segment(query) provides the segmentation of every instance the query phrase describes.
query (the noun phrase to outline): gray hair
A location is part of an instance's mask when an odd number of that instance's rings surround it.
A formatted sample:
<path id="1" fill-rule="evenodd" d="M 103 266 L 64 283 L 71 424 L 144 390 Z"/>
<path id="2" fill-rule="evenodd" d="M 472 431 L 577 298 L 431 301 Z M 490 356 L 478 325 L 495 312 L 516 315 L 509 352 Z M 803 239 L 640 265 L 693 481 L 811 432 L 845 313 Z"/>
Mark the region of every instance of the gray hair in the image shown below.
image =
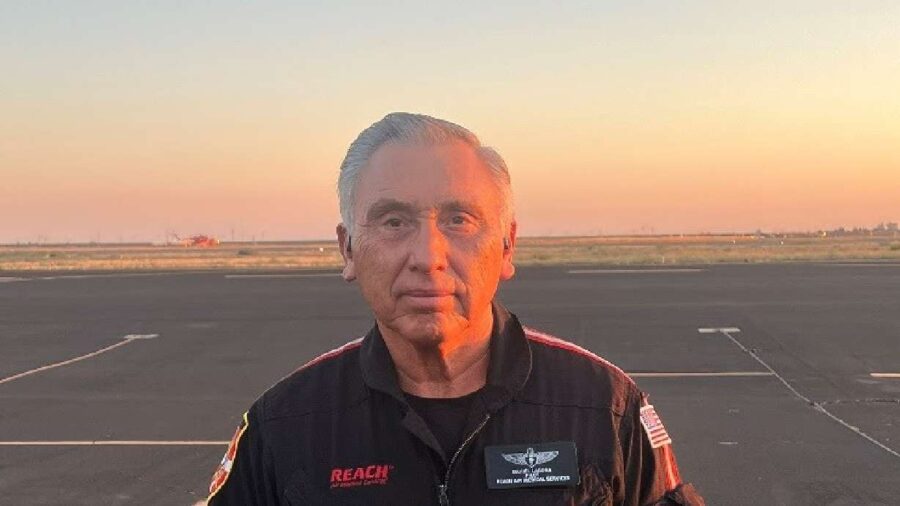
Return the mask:
<path id="1" fill-rule="evenodd" d="M 355 188 L 361 171 L 369 161 L 372 155 L 383 145 L 390 142 L 413 144 L 438 144 L 456 141 L 460 141 L 471 147 L 482 162 L 490 171 L 501 194 L 501 222 L 504 234 L 508 233 L 513 217 L 513 202 L 510 178 L 506 164 L 500 155 L 491 147 L 483 146 L 477 136 L 466 128 L 448 121 L 421 114 L 395 112 L 387 115 L 361 132 L 351 144 L 341 165 L 338 181 L 338 193 L 341 217 L 344 225 L 351 235 L 354 231 L 354 208 Z"/>

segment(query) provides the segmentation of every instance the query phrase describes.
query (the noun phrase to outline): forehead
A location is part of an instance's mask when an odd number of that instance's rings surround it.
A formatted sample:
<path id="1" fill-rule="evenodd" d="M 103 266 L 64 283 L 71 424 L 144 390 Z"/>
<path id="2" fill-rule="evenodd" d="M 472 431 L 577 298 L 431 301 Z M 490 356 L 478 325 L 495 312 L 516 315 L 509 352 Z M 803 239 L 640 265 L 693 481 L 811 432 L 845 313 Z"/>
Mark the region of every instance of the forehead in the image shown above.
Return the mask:
<path id="1" fill-rule="evenodd" d="M 487 209 L 500 208 L 500 193 L 488 169 L 469 145 L 459 142 L 431 145 L 389 143 L 380 147 L 372 156 L 360 173 L 355 190 L 356 211 L 364 213 L 370 205 L 379 200 L 388 199 L 414 204 L 418 207 L 436 207 L 451 201 L 471 201 Z"/>

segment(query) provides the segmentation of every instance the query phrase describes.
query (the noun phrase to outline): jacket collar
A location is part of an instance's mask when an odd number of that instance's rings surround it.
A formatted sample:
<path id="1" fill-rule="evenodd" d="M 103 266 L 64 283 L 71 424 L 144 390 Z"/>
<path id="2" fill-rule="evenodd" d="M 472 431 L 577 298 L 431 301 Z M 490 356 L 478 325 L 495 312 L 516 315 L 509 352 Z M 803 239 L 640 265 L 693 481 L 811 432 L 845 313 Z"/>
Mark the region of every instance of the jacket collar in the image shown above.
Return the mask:
<path id="1" fill-rule="evenodd" d="M 492 305 L 493 324 L 490 345 L 490 354 L 487 381 L 482 393 L 482 398 L 489 412 L 495 412 L 510 402 L 513 398 L 524 386 L 531 372 L 532 358 L 530 347 L 521 325 L 516 317 L 495 301 Z M 399 386 L 395 364 L 376 324 L 363 339 L 360 352 L 360 363 L 364 380 L 370 388 L 386 393 L 406 405 L 406 400 Z"/>

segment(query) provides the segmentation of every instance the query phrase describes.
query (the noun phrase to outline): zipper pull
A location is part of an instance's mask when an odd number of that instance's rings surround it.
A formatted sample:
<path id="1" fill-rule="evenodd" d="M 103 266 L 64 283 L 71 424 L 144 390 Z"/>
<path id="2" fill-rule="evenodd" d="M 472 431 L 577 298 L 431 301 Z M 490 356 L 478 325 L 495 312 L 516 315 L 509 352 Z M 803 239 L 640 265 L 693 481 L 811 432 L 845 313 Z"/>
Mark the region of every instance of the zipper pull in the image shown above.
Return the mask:
<path id="1" fill-rule="evenodd" d="M 449 506 L 450 504 L 449 498 L 447 494 L 447 484 L 439 484 L 439 492 L 438 497 L 440 506 Z"/>

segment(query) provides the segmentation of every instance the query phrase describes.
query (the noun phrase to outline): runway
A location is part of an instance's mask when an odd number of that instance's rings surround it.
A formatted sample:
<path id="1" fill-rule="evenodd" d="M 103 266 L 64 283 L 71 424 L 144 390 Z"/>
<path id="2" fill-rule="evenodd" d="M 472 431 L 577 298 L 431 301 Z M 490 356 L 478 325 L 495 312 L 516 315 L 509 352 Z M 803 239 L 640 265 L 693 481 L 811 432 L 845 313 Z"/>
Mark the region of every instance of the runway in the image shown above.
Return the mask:
<path id="1" fill-rule="evenodd" d="M 900 264 L 819 264 L 689 266 L 684 268 L 551 267 L 519 269 L 514 280 L 502 286 L 499 299 L 528 326 L 568 339 L 597 353 L 633 375 L 650 397 L 670 432 L 683 476 L 700 490 L 710 505 L 898 504 L 900 484 Z M 0 272 L 0 504 L 190 504 L 205 497 L 206 486 L 242 413 L 262 391 L 304 362 L 366 332 L 373 321 L 357 290 L 331 271 L 305 272 L 202 272 L 137 275 L 125 273 L 81 273 L 75 277 L 57 273 Z"/>

